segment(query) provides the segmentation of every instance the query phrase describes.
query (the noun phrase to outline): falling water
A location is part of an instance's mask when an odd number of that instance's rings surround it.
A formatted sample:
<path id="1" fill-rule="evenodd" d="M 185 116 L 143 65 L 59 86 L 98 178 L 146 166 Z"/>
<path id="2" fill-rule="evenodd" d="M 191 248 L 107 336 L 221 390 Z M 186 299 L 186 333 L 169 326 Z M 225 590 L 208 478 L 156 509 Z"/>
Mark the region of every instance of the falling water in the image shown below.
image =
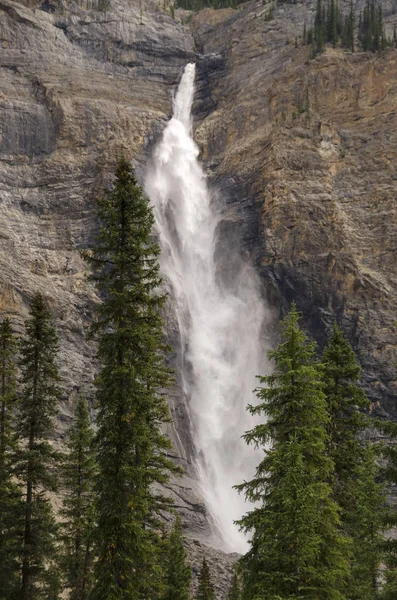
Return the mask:
<path id="1" fill-rule="evenodd" d="M 217 234 L 221 213 L 209 191 L 204 173 L 198 159 L 199 151 L 192 137 L 191 109 L 194 95 L 195 64 L 187 64 L 174 103 L 174 114 L 154 152 L 152 163 L 146 178 L 146 190 L 153 203 L 162 252 L 161 269 L 173 297 L 185 367 L 181 375 L 187 396 L 197 454 L 197 467 L 204 497 L 214 522 L 214 529 L 222 547 L 228 551 L 246 551 L 246 541 L 233 522 L 244 514 L 248 508 L 243 497 L 233 490 L 233 485 L 248 479 L 253 473 L 259 455 L 241 439 L 241 435 L 254 424 L 245 407 L 253 400 L 252 391 L 256 384 L 255 375 L 263 371 L 264 352 L 260 340 L 260 334 L 265 315 L 263 303 L 259 296 L 256 276 L 251 268 L 241 260 L 231 262 L 236 266 L 231 279 L 222 272 L 229 260 L 217 264 Z"/>

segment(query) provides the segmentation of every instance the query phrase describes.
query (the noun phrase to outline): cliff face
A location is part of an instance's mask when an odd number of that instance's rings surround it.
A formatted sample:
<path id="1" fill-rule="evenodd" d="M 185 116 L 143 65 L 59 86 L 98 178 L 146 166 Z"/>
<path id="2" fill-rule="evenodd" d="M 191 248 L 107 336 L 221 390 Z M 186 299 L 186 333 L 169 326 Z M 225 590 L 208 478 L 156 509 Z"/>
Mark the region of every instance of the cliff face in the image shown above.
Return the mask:
<path id="1" fill-rule="evenodd" d="M 61 371 L 64 394 L 54 443 L 61 445 L 72 414 L 75 398 L 81 388 L 90 399 L 95 371 L 94 347 L 86 342 L 86 331 L 97 299 L 94 288 L 88 283 L 79 250 L 91 244 L 97 225 L 93 216 L 95 196 L 102 191 L 112 174 L 117 156 L 122 152 L 132 160 L 139 174 L 143 175 L 149 150 L 171 115 L 172 97 L 186 63 L 194 59 L 194 42 L 189 28 L 159 9 L 155 2 L 145 2 L 141 13 L 139 0 L 125 2 L 113 0 L 105 13 L 94 2 L 84 6 L 46 2 L 34 9 L 16 1 L 0 0 L 0 288 L 0 313 L 9 317 L 20 332 L 33 293 L 40 288 L 51 305 L 61 337 Z M 211 545 L 211 530 L 203 499 L 198 486 L 188 417 L 178 389 L 169 394 L 174 422 L 170 434 L 174 441 L 175 457 L 185 468 L 184 478 L 171 482 L 169 491 L 183 517 L 194 565 L 199 565 L 203 551 L 202 544 Z M 206 549 L 213 560 L 219 589 L 224 589 L 234 558 L 225 556 L 217 549 Z"/>
<path id="2" fill-rule="evenodd" d="M 223 58 L 218 77 L 212 73 L 205 81 L 214 105 L 208 114 L 198 105 L 199 122 L 196 134 L 215 184 L 229 192 L 232 214 L 244 217 L 240 229 L 244 247 L 254 256 L 263 277 L 264 291 L 271 305 L 284 309 L 294 299 L 304 315 L 305 325 L 321 346 L 336 318 L 353 344 L 363 368 L 363 382 L 377 410 L 397 417 L 395 374 L 397 334 L 395 326 L 397 287 L 397 213 L 395 205 L 397 186 L 397 81 L 396 77 L 397 51 L 388 49 L 383 55 L 348 53 L 331 48 L 311 61 L 309 48 L 293 41 L 302 33 L 304 22 L 313 23 L 313 3 L 305 2 L 298 5 L 283 4 L 276 12 L 274 21 L 266 22 L 266 8 L 249 3 L 238 15 L 227 16 L 222 23 L 210 25 L 204 13 L 196 16 L 194 33 L 197 46 L 205 53 L 220 53 Z M 388 34 L 397 20 L 397 2 L 384 3 Z"/>
<path id="3" fill-rule="evenodd" d="M 30 296 L 39 287 L 52 305 L 62 336 L 62 369 L 65 391 L 58 431 L 61 440 L 78 389 L 83 387 L 89 396 L 94 373 L 93 350 L 84 339 L 96 296 L 86 279 L 78 250 L 90 244 L 96 225 L 93 218 L 94 198 L 109 178 L 117 154 L 124 150 L 142 175 L 148 152 L 170 115 L 173 92 L 185 64 L 194 59 L 198 65 L 197 97 L 195 105 L 196 136 L 212 184 L 226 200 L 220 234 L 220 255 L 223 241 L 233 239 L 257 266 L 262 276 L 264 298 L 280 315 L 293 299 L 303 313 L 308 330 L 322 344 L 334 319 L 338 319 L 357 352 L 363 368 L 363 381 L 378 411 L 385 410 L 396 418 L 394 367 L 397 356 L 396 312 L 397 282 L 397 212 L 394 205 L 397 183 L 397 51 L 389 50 L 382 55 L 348 54 L 333 48 L 310 61 L 308 47 L 295 46 L 294 40 L 313 19 L 313 1 L 279 5 L 271 22 L 266 20 L 267 7 L 260 2 L 249 2 L 239 10 L 203 11 L 191 19 L 181 10 L 174 20 L 153 1 L 145 0 L 141 13 L 139 0 L 111 0 L 106 12 L 95 1 L 83 5 L 47 0 L 33 9 L 11 0 L 0 0 L 0 313 L 9 315 L 20 329 Z M 205 508 L 196 483 L 189 420 L 177 391 L 170 396 L 177 453 L 186 470 L 185 477 L 171 488 L 185 521 L 194 556 L 209 537 Z M 397 0 L 384 1 L 384 12 L 389 34 L 397 17 Z M 228 566 L 216 556 L 222 582 Z"/>
<path id="4" fill-rule="evenodd" d="M 91 354 L 83 339 L 87 308 L 94 297 L 84 278 L 84 267 L 77 250 L 89 243 L 95 225 L 92 218 L 93 199 L 111 170 L 116 156 L 123 151 L 141 161 L 144 141 L 154 124 L 166 119 L 171 111 L 171 93 L 180 76 L 181 67 L 192 57 L 193 43 L 188 31 L 157 10 L 155 3 L 147 3 L 141 20 L 138 0 L 125 7 L 123 2 L 112 2 L 112 12 L 80 9 L 76 6 L 59 12 L 56 6 L 45 3 L 42 7 L 56 12 L 35 11 L 8 1 L 0 1 L 0 144 L 1 210 L 0 310 L 18 318 L 26 313 L 27 300 L 36 288 L 43 289 L 52 303 L 64 336 L 66 361 L 63 373 L 67 390 L 92 379 Z"/>

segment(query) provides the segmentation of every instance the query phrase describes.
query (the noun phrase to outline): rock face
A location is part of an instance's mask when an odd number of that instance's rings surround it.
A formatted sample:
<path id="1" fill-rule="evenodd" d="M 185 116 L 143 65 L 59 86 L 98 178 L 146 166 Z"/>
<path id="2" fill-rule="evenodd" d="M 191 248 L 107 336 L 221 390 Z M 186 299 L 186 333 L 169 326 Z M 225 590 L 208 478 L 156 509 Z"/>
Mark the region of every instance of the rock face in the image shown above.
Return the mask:
<path id="1" fill-rule="evenodd" d="M 198 66 L 195 118 L 196 134 L 211 183 L 225 201 L 218 254 L 222 260 L 223 241 L 232 237 L 262 274 L 264 297 L 280 316 L 295 299 L 312 336 L 322 345 L 333 322 L 337 319 L 353 344 L 363 367 L 363 382 L 377 411 L 397 417 L 393 368 L 397 357 L 396 309 L 397 299 L 397 213 L 394 203 L 397 189 L 397 51 L 390 49 L 381 55 L 347 53 L 331 48 L 311 61 L 309 48 L 300 44 L 304 22 L 311 24 L 315 13 L 312 0 L 277 5 L 273 21 L 266 21 L 267 7 L 260 2 L 248 2 L 238 10 L 206 10 L 193 16 L 178 10 L 175 20 L 153 0 L 88 0 L 80 5 L 59 0 L 46 0 L 32 7 L 10 0 L 0 0 L 0 313 L 9 315 L 19 331 L 32 293 L 41 288 L 53 308 L 62 337 L 62 371 L 65 393 L 57 432 L 61 441 L 78 388 L 90 395 L 95 369 L 92 347 L 84 338 L 97 297 L 87 281 L 79 249 L 91 244 L 96 225 L 93 215 L 94 199 L 108 181 L 117 155 L 124 151 L 142 176 L 148 153 L 171 113 L 172 96 L 185 64 L 194 59 Z M 171 484 L 171 491 L 182 514 L 195 564 L 210 541 L 210 527 L 196 479 L 188 414 L 176 388 L 170 399 L 175 422 L 171 431 L 178 458 L 187 469 L 183 480 Z M 221 598 L 229 565 L 236 559 L 211 550 Z M 383 0 L 388 34 L 397 20 L 397 0 Z"/>
<path id="2" fill-rule="evenodd" d="M 266 22 L 266 9 L 259 4 L 249 3 L 238 13 L 215 25 L 208 24 L 203 13 L 196 17 L 194 35 L 201 52 L 222 55 L 218 73 L 202 70 L 202 89 L 209 88 L 213 105 L 210 110 L 198 106 L 199 121 L 196 134 L 215 185 L 227 191 L 243 226 L 240 230 L 244 247 L 255 259 L 263 277 L 264 292 L 272 306 L 279 306 L 281 314 L 293 299 L 303 313 L 306 326 L 316 340 L 323 345 L 335 318 L 347 334 L 363 367 L 363 382 L 377 410 L 397 417 L 395 373 L 397 334 L 395 325 L 396 317 L 397 275 L 395 255 L 397 248 L 397 213 L 394 201 L 397 189 L 397 117 L 395 109 L 397 101 L 397 51 L 390 49 L 380 56 L 358 52 L 354 54 L 331 48 L 311 61 L 309 48 L 301 44 L 302 23 L 313 24 L 313 3 L 304 1 L 299 6 L 284 4 L 276 9 L 274 21 Z M 393 23 L 397 23 L 397 1 L 383 3 L 387 20 L 386 31 L 391 34 Z"/>

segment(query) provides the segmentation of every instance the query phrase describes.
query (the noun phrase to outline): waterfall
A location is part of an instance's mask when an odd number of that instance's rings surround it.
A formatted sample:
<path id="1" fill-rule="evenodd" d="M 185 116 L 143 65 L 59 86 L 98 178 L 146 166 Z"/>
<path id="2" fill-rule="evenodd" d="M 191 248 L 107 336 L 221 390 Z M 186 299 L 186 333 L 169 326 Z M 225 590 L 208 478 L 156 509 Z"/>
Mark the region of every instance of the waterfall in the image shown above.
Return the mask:
<path id="1" fill-rule="evenodd" d="M 145 188 L 154 206 L 156 225 L 162 250 L 160 262 L 162 274 L 169 287 L 175 309 L 179 330 L 183 369 L 181 374 L 193 428 L 194 441 L 197 454 L 197 469 L 205 501 L 211 515 L 220 545 L 227 551 L 246 552 L 247 540 L 234 524 L 249 508 L 244 498 L 233 489 L 234 485 L 250 478 L 261 456 L 241 439 L 242 434 L 253 426 L 253 419 L 245 409 L 254 399 L 252 391 L 256 384 L 255 376 L 264 372 L 265 352 L 261 342 L 261 329 L 265 316 L 264 304 L 259 295 L 257 277 L 252 268 L 242 260 L 230 257 L 233 268 L 232 276 L 222 272 L 229 261 L 217 261 L 217 236 L 222 210 L 212 196 L 198 158 L 199 150 L 193 139 L 191 114 L 194 92 L 195 64 L 187 64 L 174 101 L 174 114 L 165 129 L 161 140 L 155 149 L 146 179 Z"/>

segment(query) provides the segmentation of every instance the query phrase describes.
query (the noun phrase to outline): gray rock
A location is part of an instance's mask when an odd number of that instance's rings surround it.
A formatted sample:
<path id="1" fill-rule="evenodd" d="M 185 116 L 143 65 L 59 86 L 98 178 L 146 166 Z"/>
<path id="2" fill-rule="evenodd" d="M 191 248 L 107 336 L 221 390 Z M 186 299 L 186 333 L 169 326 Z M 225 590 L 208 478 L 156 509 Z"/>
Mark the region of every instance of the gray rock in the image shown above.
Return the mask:
<path id="1" fill-rule="evenodd" d="M 172 111 L 172 96 L 186 61 L 196 60 L 198 67 L 197 90 L 194 108 L 196 135 L 212 186 L 222 197 L 223 220 L 219 229 L 218 260 L 229 267 L 223 278 L 232 277 L 232 262 L 228 263 L 228 248 L 237 246 L 255 264 L 262 277 L 264 297 L 276 313 L 275 328 L 266 334 L 276 340 L 278 319 L 294 299 L 304 316 L 304 324 L 321 347 L 335 319 L 340 323 L 355 348 L 363 368 L 363 383 L 379 413 L 397 416 L 394 366 L 397 356 L 396 310 L 397 287 L 396 254 L 397 119 L 397 52 L 388 49 L 383 55 L 351 54 L 330 48 L 314 60 L 309 60 L 309 48 L 299 45 L 304 22 L 313 23 L 314 2 L 310 0 L 278 6 L 273 21 L 265 21 L 266 11 L 262 2 L 247 2 L 240 10 L 204 11 L 192 17 L 180 10 L 175 20 L 153 0 L 135 0 L 85 1 L 48 0 L 29 3 L 0 0 L 0 313 L 10 316 L 19 332 L 34 290 L 41 289 L 52 307 L 62 337 L 62 370 L 64 393 L 55 442 L 62 444 L 78 390 L 93 398 L 94 347 L 86 341 L 85 333 L 98 299 L 92 285 L 88 283 L 79 250 L 91 245 L 97 226 L 93 216 L 95 198 L 109 182 L 118 153 L 124 152 L 143 177 L 147 157 Z M 214 548 L 210 522 L 197 481 L 194 449 L 186 402 L 177 383 L 169 398 L 174 422 L 169 432 L 174 442 L 175 459 L 185 466 L 185 477 L 170 484 L 170 491 L 183 518 L 187 541 L 196 574 L 203 554 L 208 554 L 216 572 L 219 599 L 223 597 L 235 555 L 226 556 Z M 176 347 L 170 363 L 178 369 L 178 337 L 171 307 L 167 316 L 169 341 Z M 389 35 L 397 18 L 397 0 L 382 1 Z M 300 111 L 309 97 L 309 111 Z"/>

